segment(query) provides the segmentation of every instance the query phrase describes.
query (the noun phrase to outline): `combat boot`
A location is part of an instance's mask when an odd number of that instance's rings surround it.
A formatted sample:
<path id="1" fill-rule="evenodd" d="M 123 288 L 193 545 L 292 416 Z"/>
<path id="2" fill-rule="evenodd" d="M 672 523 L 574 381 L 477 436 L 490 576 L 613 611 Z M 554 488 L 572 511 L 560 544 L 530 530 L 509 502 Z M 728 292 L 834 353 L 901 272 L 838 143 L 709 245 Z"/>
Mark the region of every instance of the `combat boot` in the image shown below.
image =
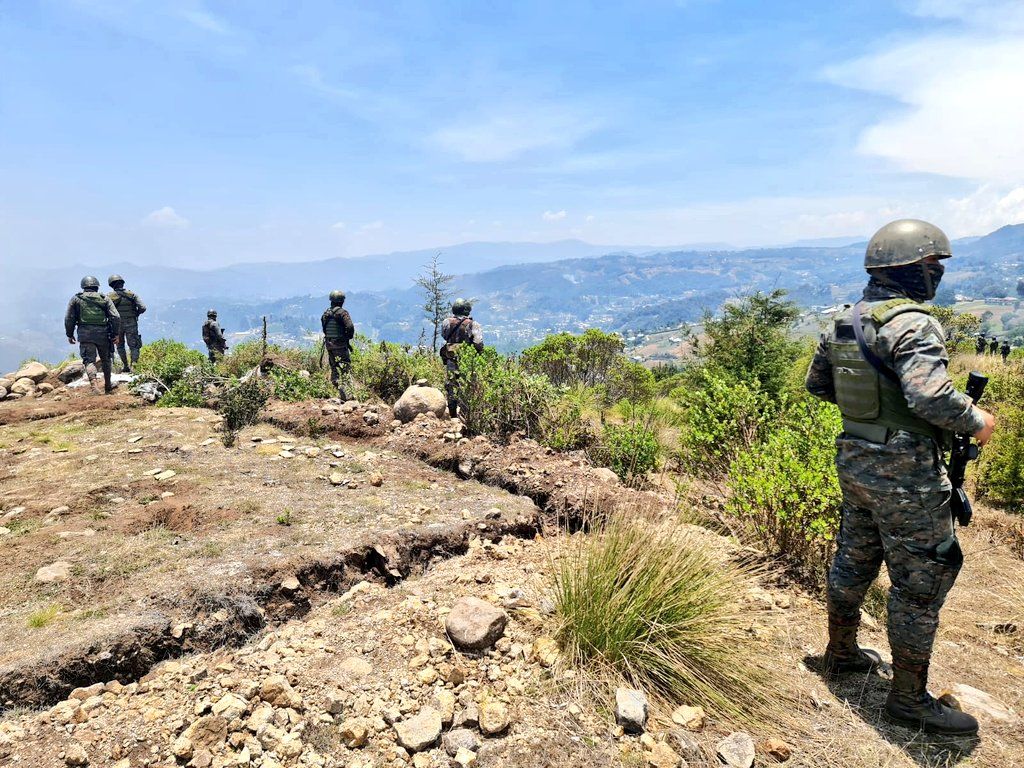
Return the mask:
<path id="1" fill-rule="evenodd" d="M 130 372 L 131 368 L 129 361 L 128 355 L 123 352 L 119 352 L 119 356 L 122 362 L 122 372 Z"/>
<path id="2" fill-rule="evenodd" d="M 860 622 L 859 615 L 850 621 L 833 615 L 829 615 L 829 642 L 824 657 L 824 670 L 831 674 L 860 673 L 869 673 L 881 664 L 881 657 L 876 651 L 860 648 L 856 640 Z"/>
<path id="3" fill-rule="evenodd" d="M 943 704 L 928 693 L 927 688 L 928 665 L 916 665 L 904 664 L 894 661 L 892 685 L 886 702 L 885 713 L 890 720 L 904 726 L 921 730 L 929 733 L 960 736 L 969 736 L 978 732 L 978 722 L 973 716 Z"/>

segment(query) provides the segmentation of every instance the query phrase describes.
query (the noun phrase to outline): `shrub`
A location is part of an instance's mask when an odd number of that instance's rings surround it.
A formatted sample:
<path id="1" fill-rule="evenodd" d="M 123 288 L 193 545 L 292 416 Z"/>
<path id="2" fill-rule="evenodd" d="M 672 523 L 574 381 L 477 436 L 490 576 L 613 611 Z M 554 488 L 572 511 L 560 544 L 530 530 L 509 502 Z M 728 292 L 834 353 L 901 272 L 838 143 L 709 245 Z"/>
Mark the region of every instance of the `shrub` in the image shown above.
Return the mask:
<path id="1" fill-rule="evenodd" d="M 273 367 L 268 374 L 269 380 L 273 387 L 273 395 L 276 399 L 289 402 L 328 398 L 336 395 L 336 391 L 331 386 L 330 382 L 321 372 L 311 373 L 279 367 Z"/>
<path id="2" fill-rule="evenodd" d="M 997 407 L 997 427 L 990 442 L 982 449 L 976 472 L 976 489 L 980 497 L 1020 510 L 1024 501 L 1024 408 L 1015 404 L 1006 403 Z"/>
<path id="3" fill-rule="evenodd" d="M 660 451 L 660 447 L 656 436 L 650 425 L 641 421 L 635 421 L 624 425 L 608 424 L 603 428 L 600 448 L 595 451 L 597 462 L 612 469 L 623 481 L 628 482 L 641 478 L 656 467 Z"/>
<path id="4" fill-rule="evenodd" d="M 609 367 L 603 388 L 604 392 L 604 404 L 609 405 L 625 400 L 634 403 L 647 403 L 656 395 L 657 383 L 652 373 L 647 368 L 624 357 L 618 357 Z"/>
<path id="5" fill-rule="evenodd" d="M 694 384 L 674 390 L 672 396 L 684 409 L 683 423 L 679 451 L 680 464 L 684 470 L 701 477 L 713 478 L 723 476 L 736 455 L 747 449 L 757 441 L 766 425 L 774 418 L 777 409 L 770 398 L 753 385 L 732 379 L 726 374 L 703 368 L 694 376 Z"/>
<path id="6" fill-rule="evenodd" d="M 526 349 L 522 354 L 522 367 L 530 373 L 545 375 L 555 386 L 592 386 L 604 382 L 608 377 L 614 364 L 621 358 L 625 343 L 620 336 L 595 329 L 589 329 L 579 336 L 566 332 L 550 335 L 533 347 Z"/>
<path id="7" fill-rule="evenodd" d="M 218 371 L 227 376 L 240 377 L 260 364 L 263 358 L 262 340 L 254 340 L 240 343 L 233 347 L 218 363 Z M 277 344 L 267 344 L 267 357 L 280 361 L 290 368 L 315 372 L 323 370 L 326 365 L 321 365 L 321 344 L 308 347 L 284 347 Z"/>
<path id="8" fill-rule="evenodd" d="M 157 404 L 162 407 L 203 407 L 206 403 L 205 388 L 210 374 L 208 366 L 194 366 L 185 370 L 182 375 L 158 401 Z"/>
<path id="9" fill-rule="evenodd" d="M 598 398 L 593 388 L 576 387 L 564 391 L 553 399 L 542 419 L 540 442 L 558 451 L 568 451 L 584 449 L 594 444 L 597 439 L 594 422 L 598 408 Z"/>
<path id="10" fill-rule="evenodd" d="M 183 343 L 166 339 L 161 339 L 141 347 L 138 363 L 135 367 L 135 372 L 142 376 L 154 379 L 167 390 L 171 390 L 190 367 L 206 371 L 210 370 L 207 357 L 200 352 L 188 347 Z"/>
<path id="11" fill-rule="evenodd" d="M 556 398 L 556 391 L 545 377 L 529 374 L 512 358 L 503 358 L 490 347 L 479 353 L 471 347 L 464 347 L 459 353 L 458 390 L 461 417 L 468 433 L 486 435 L 502 440 L 518 432 L 527 437 L 542 438 L 544 420 Z"/>
<path id="12" fill-rule="evenodd" d="M 354 350 L 352 358 L 352 377 L 362 391 L 361 396 L 371 394 L 389 403 L 394 403 L 412 383 L 420 379 L 425 379 L 433 386 L 442 388 L 445 380 L 445 370 L 438 355 L 429 351 L 413 350 L 391 342 L 381 342 L 377 344 L 361 338 Z"/>
<path id="13" fill-rule="evenodd" d="M 823 579 L 830 559 L 832 546 L 839 524 L 841 496 L 834 464 L 836 437 L 841 430 L 841 419 L 835 406 L 808 398 L 789 408 L 780 425 L 751 447 L 737 455 L 730 467 L 727 479 L 729 493 L 725 506 L 726 512 L 736 523 L 741 537 L 756 544 L 771 555 L 782 558 L 797 571 L 817 583 Z"/>
<path id="14" fill-rule="evenodd" d="M 245 380 L 234 380 L 228 383 L 221 394 L 217 409 L 223 418 L 220 427 L 223 445 L 230 447 L 235 444 L 238 434 L 243 428 L 256 422 L 272 391 L 272 386 L 255 375 Z"/>
<path id="15" fill-rule="evenodd" d="M 625 677 L 631 683 L 669 701 L 703 706 L 712 716 L 754 722 L 768 710 L 768 696 L 777 696 L 745 632 L 746 626 L 734 610 L 750 576 L 733 563 L 716 561 L 706 547 L 691 539 L 684 525 L 677 522 L 655 523 L 622 515 L 610 518 L 600 530 L 571 537 L 564 543 L 554 580 L 556 610 L 560 625 L 555 636 L 569 661 L 589 671 Z"/>

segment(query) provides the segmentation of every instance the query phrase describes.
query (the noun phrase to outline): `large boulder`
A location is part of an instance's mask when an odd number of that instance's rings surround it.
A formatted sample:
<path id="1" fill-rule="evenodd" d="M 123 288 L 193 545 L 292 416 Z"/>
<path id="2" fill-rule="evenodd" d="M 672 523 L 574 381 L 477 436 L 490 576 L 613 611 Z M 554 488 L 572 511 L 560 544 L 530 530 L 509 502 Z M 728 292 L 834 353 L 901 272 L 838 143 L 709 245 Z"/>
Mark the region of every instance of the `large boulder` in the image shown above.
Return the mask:
<path id="1" fill-rule="evenodd" d="M 60 381 L 66 384 L 71 382 L 79 378 L 85 374 L 85 367 L 81 361 L 70 361 L 58 371 L 57 376 Z"/>
<path id="2" fill-rule="evenodd" d="M 9 376 L 0 377 L 0 388 L 2 388 L 9 391 L 15 380 Z"/>
<path id="3" fill-rule="evenodd" d="M 443 418 L 447 412 L 447 401 L 444 393 L 435 388 L 417 383 L 407 389 L 395 404 L 393 409 L 395 418 L 405 423 L 412 422 L 419 414 L 433 414 L 439 418 Z"/>
<path id="4" fill-rule="evenodd" d="M 16 394 L 24 396 L 34 392 L 36 388 L 35 382 L 31 378 L 23 377 L 16 380 L 10 389 L 10 392 Z"/>
<path id="5" fill-rule="evenodd" d="M 456 648 L 463 651 L 482 651 L 493 645 L 503 634 L 507 621 L 506 613 L 487 602 L 475 597 L 463 597 L 455 603 L 446 619 L 446 631 Z"/>
<path id="6" fill-rule="evenodd" d="M 26 378 L 31 379 L 34 383 L 38 383 L 44 380 L 50 370 L 44 365 L 36 361 L 26 363 L 12 376 L 16 380 Z"/>

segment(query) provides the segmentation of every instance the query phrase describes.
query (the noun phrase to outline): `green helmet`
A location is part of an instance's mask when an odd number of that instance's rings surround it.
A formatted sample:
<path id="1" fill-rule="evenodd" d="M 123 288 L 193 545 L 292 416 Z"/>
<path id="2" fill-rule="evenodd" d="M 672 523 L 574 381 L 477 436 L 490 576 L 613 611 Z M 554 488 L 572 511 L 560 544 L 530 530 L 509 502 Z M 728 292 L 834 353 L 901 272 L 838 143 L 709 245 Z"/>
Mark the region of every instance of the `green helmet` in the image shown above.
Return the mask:
<path id="1" fill-rule="evenodd" d="M 209 309 L 207 313 L 207 317 L 212 319 L 216 319 L 217 317 L 217 311 L 213 309 Z"/>
<path id="2" fill-rule="evenodd" d="M 115 273 L 108 277 L 108 286 L 114 287 L 116 283 L 123 283 L 125 282 L 123 277 Z"/>
<path id="3" fill-rule="evenodd" d="M 82 290 L 99 290 L 100 284 L 97 278 L 93 276 L 86 276 L 81 279 L 80 285 Z"/>
<path id="4" fill-rule="evenodd" d="M 948 258 L 952 255 L 949 239 L 938 227 L 924 221 L 913 219 L 901 219 L 889 223 L 876 232 L 868 244 L 864 265 L 867 270 L 878 268 L 903 266 L 919 262 L 928 257 Z"/>
<path id="5" fill-rule="evenodd" d="M 338 290 L 330 291 L 329 297 L 330 301 L 333 306 L 340 306 L 344 304 L 346 298 L 346 294 L 342 291 Z"/>
<path id="6" fill-rule="evenodd" d="M 472 307 L 469 301 L 463 298 L 457 298 L 452 305 L 452 311 L 454 315 L 462 317 L 468 316 L 472 312 Z"/>

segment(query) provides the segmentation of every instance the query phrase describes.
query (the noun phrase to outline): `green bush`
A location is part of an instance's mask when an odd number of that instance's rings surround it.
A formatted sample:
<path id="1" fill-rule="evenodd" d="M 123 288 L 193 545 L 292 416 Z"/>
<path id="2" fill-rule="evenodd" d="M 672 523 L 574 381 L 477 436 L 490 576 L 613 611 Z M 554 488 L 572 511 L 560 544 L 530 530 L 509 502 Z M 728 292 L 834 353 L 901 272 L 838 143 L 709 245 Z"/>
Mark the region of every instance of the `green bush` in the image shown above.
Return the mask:
<path id="1" fill-rule="evenodd" d="M 732 379 L 727 374 L 704 367 L 695 374 L 691 385 L 673 390 L 671 397 L 680 403 L 684 411 L 679 450 L 679 461 L 683 469 L 699 477 L 714 478 L 724 475 L 736 455 L 752 446 L 775 417 L 778 407 L 754 385 Z"/>
<path id="2" fill-rule="evenodd" d="M 358 395 L 362 398 L 373 395 L 388 403 L 394 403 L 412 383 L 420 379 L 426 379 L 431 386 L 443 388 L 445 377 L 445 371 L 439 356 L 427 350 L 411 349 L 389 342 L 374 343 L 361 337 L 356 345 L 352 357 L 352 377 L 356 384 Z"/>
<path id="3" fill-rule="evenodd" d="M 614 364 L 621 358 L 625 343 L 620 336 L 595 329 L 588 329 L 579 336 L 566 332 L 550 335 L 533 347 L 524 350 L 521 357 L 522 367 L 530 373 L 544 375 L 554 386 L 592 386 L 602 383 L 607 379 Z"/>
<path id="4" fill-rule="evenodd" d="M 783 559 L 797 571 L 817 583 L 823 580 L 831 555 L 832 546 L 839 524 L 841 496 L 834 464 L 836 437 L 841 430 L 841 419 L 835 406 L 808 398 L 788 408 L 779 425 L 762 439 L 736 456 L 729 469 L 727 480 L 728 494 L 725 507 L 739 534 L 771 555 Z"/>
<path id="5" fill-rule="evenodd" d="M 603 403 L 609 406 L 624 400 L 634 403 L 646 403 L 652 400 L 657 392 L 657 383 L 654 376 L 649 369 L 624 357 L 619 357 L 610 365 L 603 387 Z"/>
<path id="6" fill-rule="evenodd" d="M 272 392 L 272 386 L 259 377 L 253 376 L 246 380 L 232 380 L 226 385 L 221 393 L 217 408 L 223 419 L 220 426 L 224 446 L 235 445 L 239 431 L 246 426 L 256 423 L 260 414 Z"/>
<path id="7" fill-rule="evenodd" d="M 317 344 L 310 347 L 285 347 L 275 344 L 267 344 L 267 357 L 279 361 L 291 369 L 313 372 L 322 371 L 326 364 L 326 353 L 324 353 L 324 365 L 321 365 L 321 345 Z M 263 348 L 261 339 L 239 343 L 235 346 L 217 364 L 218 372 L 230 377 L 240 377 L 260 364 L 263 358 Z"/>
<path id="8" fill-rule="evenodd" d="M 598 397 L 593 389 L 581 386 L 565 390 L 553 399 L 542 419 L 540 442 L 558 451 L 569 451 L 586 449 L 596 443 L 597 437 L 591 416 L 598 411 Z"/>
<path id="9" fill-rule="evenodd" d="M 555 389 L 545 377 L 526 372 L 515 359 L 502 357 L 492 348 L 486 348 L 480 353 L 471 347 L 463 347 L 458 358 L 458 392 L 461 417 L 469 434 L 487 435 L 503 441 L 515 433 L 542 440 L 544 421 L 557 397 Z"/>
<path id="10" fill-rule="evenodd" d="M 184 373 L 156 403 L 161 407 L 202 407 L 206 405 L 205 389 L 209 374 L 209 368 L 205 366 L 198 366 L 187 369 Z"/>
<path id="11" fill-rule="evenodd" d="M 320 372 L 311 373 L 276 366 L 269 371 L 268 377 L 273 387 L 273 395 L 276 399 L 289 402 L 293 402 L 334 397 L 337 394 L 324 374 Z"/>
<path id="12" fill-rule="evenodd" d="M 180 342 L 166 339 L 161 339 L 154 342 L 144 345 L 140 351 L 139 359 L 134 368 L 136 373 L 143 377 L 148 377 L 156 380 L 168 390 L 172 390 L 188 369 L 196 368 L 209 373 L 209 363 L 206 356 Z"/>
<path id="13" fill-rule="evenodd" d="M 603 430 L 600 448 L 595 451 L 599 463 L 610 468 L 625 482 L 630 482 L 643 477 L 657 466 L 660 448 L 656 435 L 650 425 L 641 421 L 624 424 L 606 424 Z"/>
<path id="14" fill-rule="evenodd" d="M 632 684 L 672 703 L 702 706 L 715 718 L 752 722 L 760 721 L 770 709 L 769 699 L 778 695 L 766 672 L 762 651 L 753 647 L 736 605 L 751 581 L 750 575 L 728 560 L 719 561 L 678 522 L 655 523 L 620 514 L 590 533 L 564 538 L 554 579 L 555 604 L 559 625 L 556 637 L 568 661 L 591 674 L 625 678 Z"/>

